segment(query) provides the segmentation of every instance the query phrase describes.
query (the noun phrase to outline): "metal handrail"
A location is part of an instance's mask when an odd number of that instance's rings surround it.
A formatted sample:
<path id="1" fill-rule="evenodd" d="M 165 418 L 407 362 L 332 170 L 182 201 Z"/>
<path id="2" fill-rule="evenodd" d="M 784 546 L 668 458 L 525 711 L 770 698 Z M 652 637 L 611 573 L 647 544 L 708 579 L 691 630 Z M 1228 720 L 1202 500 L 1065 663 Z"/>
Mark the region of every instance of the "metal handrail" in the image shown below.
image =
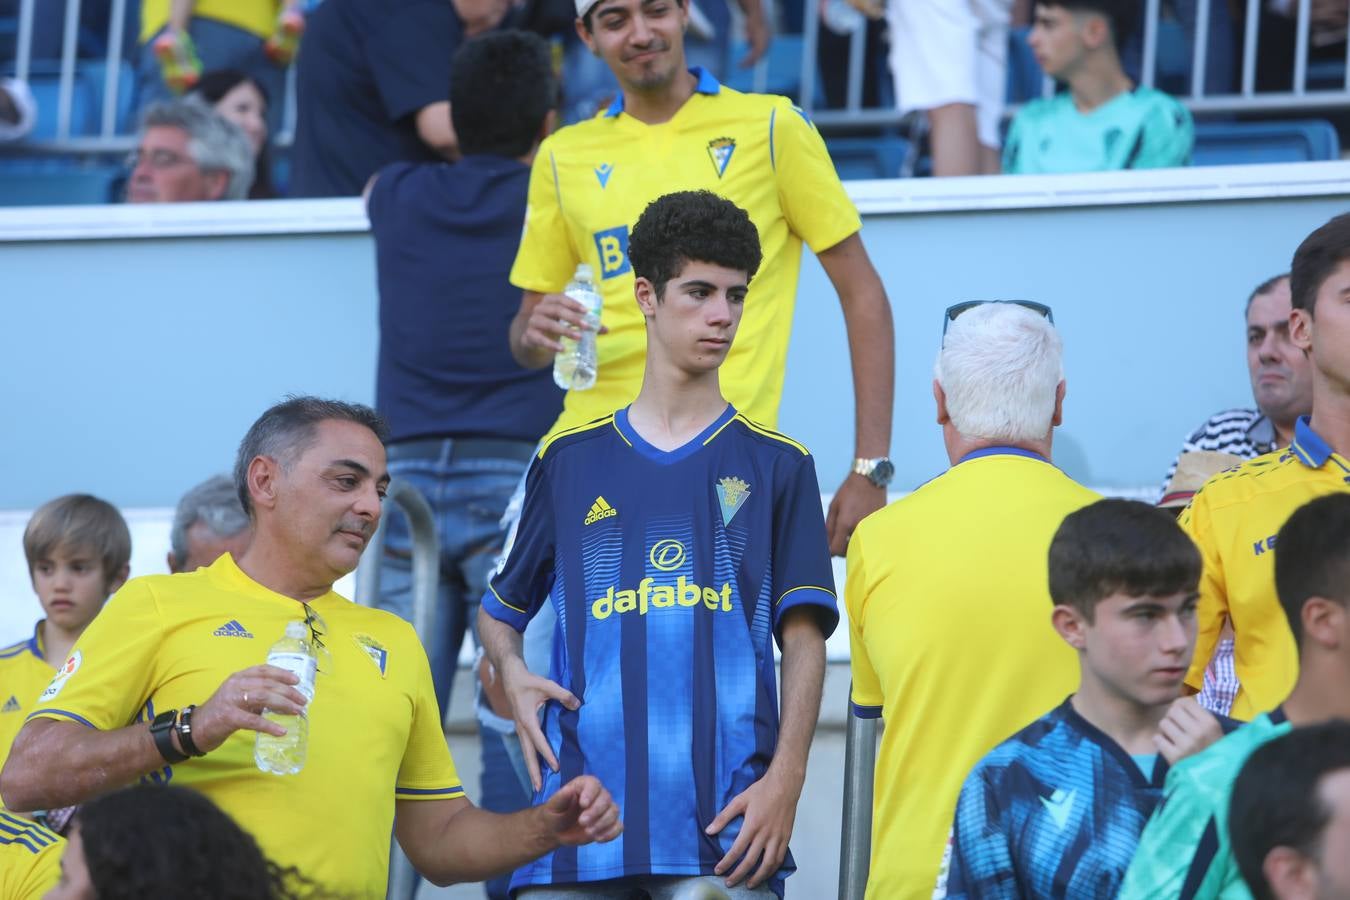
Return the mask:
<path id="1" fill-rule="evenodd" d="M 865 719 L 855 715 L 850 700 L 847 712 L 843 809 L 840 856 L 839 900 L 863 900 L 870 866 L 874 785 L 877 750 L 878 719 Z"/>
<path id="2" fill-rule="evenodd" d="M 408 518 L 412 547 L 412 594 L 413 604 L 412 623 L 421 641 L 436 627 L 436 599 L 439 577 L 439 542 L 433 513 L 427 501 L 411 483 L 394 478 L 387 487 L 387 502 L 398 506 Z M 378 596 L 387 517 L 382 515 L 379 527 L 369 541 L 356 574 L 355 600 L 362 605 L 372 606 Z M 393 900 L 411 900 L 417 885 L 417 873 L 395 838 L 391 842 L 388 890 L 387 896 Z"/>

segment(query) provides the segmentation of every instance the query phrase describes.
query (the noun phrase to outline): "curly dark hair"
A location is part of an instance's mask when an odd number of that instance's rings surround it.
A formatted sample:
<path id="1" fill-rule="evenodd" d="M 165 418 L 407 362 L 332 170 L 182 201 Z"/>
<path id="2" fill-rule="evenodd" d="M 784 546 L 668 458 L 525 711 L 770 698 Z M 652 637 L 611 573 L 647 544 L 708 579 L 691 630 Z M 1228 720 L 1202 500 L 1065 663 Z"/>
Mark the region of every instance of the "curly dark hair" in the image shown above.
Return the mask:
<path id="1" fill-rule="evenodd" d="M 150 900 L 191 897 L 200 900 L 286 900 L 313 895 L 307 892 L 310 882 L 293 869 L 283 869 L 266 858 L 253 838 L 203 795 L 187 788 L 140 784 L 104 795 L 82 806 L 75 819 L 91 881 L 99 900 Z"/>
<path id="2" fill-rule="evenodd" d="M 752 279 L 762 260 L 758 231 L 745 210 L 707 190 L 668 193 L 649 204 L 633 227 L 629 238 L 628 257 L 635 276 L 647 279 L 654 286 L 658 300 L 662 297 L 666 283 L 676 276 L 688 262 L 700 262 L 744 272 Z"/>

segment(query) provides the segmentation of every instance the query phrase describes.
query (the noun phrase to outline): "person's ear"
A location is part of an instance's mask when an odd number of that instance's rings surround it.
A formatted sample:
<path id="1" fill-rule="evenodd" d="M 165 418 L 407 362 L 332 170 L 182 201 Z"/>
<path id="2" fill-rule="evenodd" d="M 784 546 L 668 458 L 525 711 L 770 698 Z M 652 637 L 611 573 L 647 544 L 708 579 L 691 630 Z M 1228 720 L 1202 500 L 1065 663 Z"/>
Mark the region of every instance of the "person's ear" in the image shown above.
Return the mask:
<path id="1" fill-rule="evenodd" d="M 1057 427 L 1061 425 L 1063 420 L 1063 404 L 1066 393 L 1066 381 L 1062 379 L 1058 384 L 1056 390 L 1054 409 L 1052 419 L 1052 426 Z"/>
<path id="2" fill-rule="evenodd" d="M 1304 602 L 1301 612 L 1301 625 L 1303 633 L 1327 649 L 1338 649 L 1346 641 L 1347 609 L 1339 603 L 1322 597 L 1312 596 Z"/>
<path id="3" fill-rule="evenodd" d="M 229 186 L 230 176 L 228 172 L 212 170 L 203 173 L 206 195 L 206 199 L 212 201 L 222 200 Z"/>
<path id="4" fill-rule="evenodd" d="M 938 379 L 934 378 L 932 382 L 932 387 L 936 405 L 937 419 L 937 424 L 945 426 L 950 423 L 951 419 L 947 407 L 947 401 L 945 392 Z"/>
<path id="5" fill-rule="evenodd" d="M 1288 846 L 1277 846 L 1270 849 L 1262 863 L 1262 871 L 1273 895 L 1282 898 L 1306 898 L 1310 900 L 1318 896 L 1318 878 L 1314 863 L 1303 853 Z"/>
<path id="6" fill-rule="evenodd" d="M 1289 329 L 1291 342 L 1306 353 L 1312 349 L 1313 328 L 1313 318 L 1311 310 L 1300 308 L 1295 308 L 1290 312 Z"/>
<path id="7" fill-rule="evenodd" d="M 272 457 L 260 455 L 253 458 L 247 469 L 246 483 L 249 491 L 250 501 L 255 509 L 271 509 L 275 507 L 280 486 L 281 470 L 277 460 Z"/>
<path id="8" fill-rule="evenodd" d="M 636 300 L 645 319 L 654 317 L 658 300 L 655 287 L 650 280 L 644 277 L 636 277 L 634 287 Z"/>
<path id="9" fill-rule="evenodd" d="M 576 33 L 581 40 L 587 47 L 593 55 L 599 57 L 599 51 L 592 33 L 586 26 L 584 20 L 579 17 L 574 21 L 574 26 Z"/>
<path id="10" fill-rule="evenodd" d="M 1083 42 L 1089 49 L 1097 50 L 1111 42 L 1111 32 L 1109 23 L 1106 17 L 1100 14 L 1089 14 L 1084 16 L 1080 32 Z"/>
<path id="11" fill-rule="evenodd" d="M 1086 634 L 1089 624 L 1083 613 L 1071 606 L 1060 604 L 1053 607 L 1051 624 L 1063 640 L 1076 650 L 1084 650 L 1086 645 Z"/>

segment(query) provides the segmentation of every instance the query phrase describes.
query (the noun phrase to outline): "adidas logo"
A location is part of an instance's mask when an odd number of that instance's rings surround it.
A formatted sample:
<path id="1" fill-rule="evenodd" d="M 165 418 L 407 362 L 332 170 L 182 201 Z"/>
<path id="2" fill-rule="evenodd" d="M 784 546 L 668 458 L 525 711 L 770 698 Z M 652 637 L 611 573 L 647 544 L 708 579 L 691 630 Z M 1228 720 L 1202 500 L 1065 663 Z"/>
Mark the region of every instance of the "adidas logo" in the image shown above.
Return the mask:
<path id="1" fill-rule="evenodd" d="M 617 510 L 611 506 L 602 496 L 598 496 L 592 505 L 584 521 L 584 525 L 590 525 L 600 521 L 603 519 L 613 517 L 617 515 Z"/>
<path id="2" fill-rule="evenodd" d="M 21 708 L 16 696 L 12 695 L 4 705 L 0 709 L 0 713 L 18 712 Z"/>
<path id="3" fill-rule="evenodd" d="M 246 638 L 251 639 L 254 637 L 249 631 L 236 620 L 231 620 L 212 632 L 214 636 Z"/>

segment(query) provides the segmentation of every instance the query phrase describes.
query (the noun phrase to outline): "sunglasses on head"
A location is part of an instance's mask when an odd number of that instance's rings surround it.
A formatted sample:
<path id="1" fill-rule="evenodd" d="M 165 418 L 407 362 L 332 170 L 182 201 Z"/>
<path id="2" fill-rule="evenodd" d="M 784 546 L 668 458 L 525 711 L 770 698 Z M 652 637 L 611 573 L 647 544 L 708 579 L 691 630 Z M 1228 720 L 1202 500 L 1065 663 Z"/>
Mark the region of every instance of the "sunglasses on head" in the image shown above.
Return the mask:
<path id="1" fill-rule="evenodd" d="M 1047 305 L 1032 301 L 1016 300 L 976 300 L 961 302 L 948 307 L 944 313 L 943 336 L 951 322 L 970 309 L 989 304 L 1012 304 L 1025 308 L 1042 316 L 1053 325 L 1054 320 L 1051 308 Z"/>

